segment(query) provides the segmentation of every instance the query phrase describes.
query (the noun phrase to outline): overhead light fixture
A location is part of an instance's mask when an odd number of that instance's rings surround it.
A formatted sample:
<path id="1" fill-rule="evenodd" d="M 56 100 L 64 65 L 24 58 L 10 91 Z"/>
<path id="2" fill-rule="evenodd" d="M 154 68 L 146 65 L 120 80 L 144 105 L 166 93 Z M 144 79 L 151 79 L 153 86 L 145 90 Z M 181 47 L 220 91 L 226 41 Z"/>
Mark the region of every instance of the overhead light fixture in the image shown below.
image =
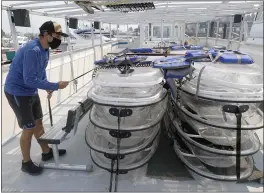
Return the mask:
<path id="1" fill-rule="evenodd" d="M 169 5 L 168 8 L 181 7 L 183 6 L 180 5 Z"/>
<path id="2" fill-rule="evenodd" d="M 247 2 L 245 1 L 229 1 L 228 3 L 232 4 L 245 3 Z"/>
<path id="3" fill-rule="evenodd" d="M 174 2 L 168 3 L 168 5 L 177 4 L 182 4 L 180 5 L 189 4 L 193 4 L 191 5 L 198 4 L 219 4 L 223 2 L 221 1 L 194 1 L 188 2 L 189 1 L 185 2 Z"/>
<path id="4" fill-rule="evenodd" d="M 168 3 L 155 3 L 154 5 L 156 6 L 161 5 L 166 5 Z"/>
<path id="5" fill-rule="evenodd" d="M 90 1 L 75 1 L 76 4 L 82 8 L 85 12 L 90 14 L 94 14 L 94 12 L 93 8 L 98 9 L 96 10 L 104 11 L 104 9 L 100 6 L 96 5 L 94 2 Z"/>
<path id="6" fill-rule="evenodd" d="M 260 3 L 264 1 L 262 1 L 245 1 L 248 3 Z"/>
<path id="7" fill-rule="evenodd" d="M 167 6 L 156 6 L 156 9 L 161 8 L 165 8 Z"/>
<path id="8" fill-rule="evenodd" d="M 200 7 L 202 8 L 189 8 L 187 9 L 200 10 L 204 10 L 208 8 Z"/>
<path id="9" fill-rule="evenodd" d="M 259 7 L 261 5 L 258 4 L 254 4 L 254 7 Z"/>
<path id="10" fill-rule="evenodd" d="M 118 11 L 126 13 L 129 12 L 136 12 L 140 11 L 151 10 L 155 9 L 155 4 L 154 6 L 153 2 L 147 2 L 143 3 L 122 3 L 112 4 L 104 5 L 108 8 L 115 11 Z"/>

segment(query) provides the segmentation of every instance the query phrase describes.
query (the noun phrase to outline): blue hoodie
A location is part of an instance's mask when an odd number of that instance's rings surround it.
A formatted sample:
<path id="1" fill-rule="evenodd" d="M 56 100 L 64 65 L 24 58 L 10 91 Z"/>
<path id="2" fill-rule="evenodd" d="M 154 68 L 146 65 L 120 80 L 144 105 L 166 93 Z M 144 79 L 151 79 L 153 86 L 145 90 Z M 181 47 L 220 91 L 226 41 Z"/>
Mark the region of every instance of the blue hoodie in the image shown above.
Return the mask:
<path id="1" fill-rule="evenodd" d="M 38 94 L 38 89 L 49 90 L 59 90 L 59 83 L 52 83 L 47 81 L 46 70 L 49 58 L 49 50 L 45 50 L 40 43 L 39 39 L 37 38 L 27 43 L 18 49 L 15 56 L 12 61 L 5 83 L 5 88 L 4 88 L 6 92 L 12 95 L 19 96 L 32 96 Z"/>

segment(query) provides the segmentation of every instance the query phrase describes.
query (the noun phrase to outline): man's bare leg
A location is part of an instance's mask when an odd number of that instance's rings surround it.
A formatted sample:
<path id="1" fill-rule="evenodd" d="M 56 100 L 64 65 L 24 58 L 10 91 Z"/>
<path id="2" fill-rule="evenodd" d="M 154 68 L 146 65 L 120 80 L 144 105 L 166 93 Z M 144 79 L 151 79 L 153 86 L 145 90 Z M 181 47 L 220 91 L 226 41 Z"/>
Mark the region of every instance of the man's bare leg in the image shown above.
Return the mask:
<path id="1" fill-rule="evenodd" d="M 23 158 L 23 161 L 24 163 L 30 161 L 31 159 L 30 153 L 31 145 L 32 136 L 34 131 L 32 130 L 34 129 L 23 129 L 22 134 L 20 138 L 20 146 Z"/>
<path id="2" fill-rule="evenodd" d="M 42 119 L 38 119 L 40 120 L 36 120 L 35 123 L 36 127 L 34 129 L 34 136 L 37 140 L 45 133 L 43 125 Z M 49 148 L 48 144 L 41 143 L 39 144 L 41 148 L 43 153 L 49 153 L 50 149 L 50 146 Z"/>

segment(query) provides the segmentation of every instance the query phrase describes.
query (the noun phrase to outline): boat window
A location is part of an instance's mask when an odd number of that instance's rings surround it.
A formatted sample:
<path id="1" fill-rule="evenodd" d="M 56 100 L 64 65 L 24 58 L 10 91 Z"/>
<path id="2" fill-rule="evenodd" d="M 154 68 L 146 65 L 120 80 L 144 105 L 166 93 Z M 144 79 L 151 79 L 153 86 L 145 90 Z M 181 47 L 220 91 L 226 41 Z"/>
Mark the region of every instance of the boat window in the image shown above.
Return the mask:
<path id="1" fill-rule="evenodd" d="M 179 35 L 179 28 L 176 24 L 174 32 L 174 37 L 178 37 Z"/>
<path id="2" fill-rule="evenodd" d="M 163 38 L 169 38 L 171 35 L 171 26 L 163 26 Z"/>
<path id="3" fill-rule="evenodd" d="M 145 34 L 145 40 L 149 40 L 149 26 L 145 26 L 145 32 L 144 30 Z"/>
<path id="4" fill-rule="evenodd" d="M 196 28 L 196 23 L 189 23 L 185 25 L 185 34 L 191 37 L 191 36 L 195 36 Z"/>
<path id="5" fill-rule="evenodd" d="M 104 34 L 102 35 L 106 37 L 106 38 L 110 38 L 110 34 Z M 111 37 L 114 38 L 115 38 L 113 34 Z"/>
<path id="6" fill-rule="evenodd" d="M 207 33 L 207 23 L 206 22 L 203 22 L 199 23 L 198 31 L 198 35 L 196 36 L 201 37 L 206 37 Z"/>
<path id="7" fill-rule="evenodd" d="M 153 26 L 153 38 L 161 38 L 161 27 L 159 26 Z"/>

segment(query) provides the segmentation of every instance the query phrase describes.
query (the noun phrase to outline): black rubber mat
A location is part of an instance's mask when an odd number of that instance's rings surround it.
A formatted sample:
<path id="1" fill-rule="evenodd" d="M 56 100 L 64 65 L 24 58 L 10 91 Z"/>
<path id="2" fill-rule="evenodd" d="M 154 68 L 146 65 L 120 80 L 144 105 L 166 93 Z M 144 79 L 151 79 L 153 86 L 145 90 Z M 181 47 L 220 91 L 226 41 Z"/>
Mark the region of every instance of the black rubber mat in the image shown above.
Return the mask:
<path id="1" fill-rule="evenodd" d="M 154 178 L 162 179 L 175 180 L 188 180 L 193 179 L 181 161 L 177 156 L 170 142 L 165 136 L 164 132 L 165 128 L 162 128 L 162 133 L 161 133 L 159 146 L 151 160 L 149 161 L 147 171 L 147 176 Z"/>

